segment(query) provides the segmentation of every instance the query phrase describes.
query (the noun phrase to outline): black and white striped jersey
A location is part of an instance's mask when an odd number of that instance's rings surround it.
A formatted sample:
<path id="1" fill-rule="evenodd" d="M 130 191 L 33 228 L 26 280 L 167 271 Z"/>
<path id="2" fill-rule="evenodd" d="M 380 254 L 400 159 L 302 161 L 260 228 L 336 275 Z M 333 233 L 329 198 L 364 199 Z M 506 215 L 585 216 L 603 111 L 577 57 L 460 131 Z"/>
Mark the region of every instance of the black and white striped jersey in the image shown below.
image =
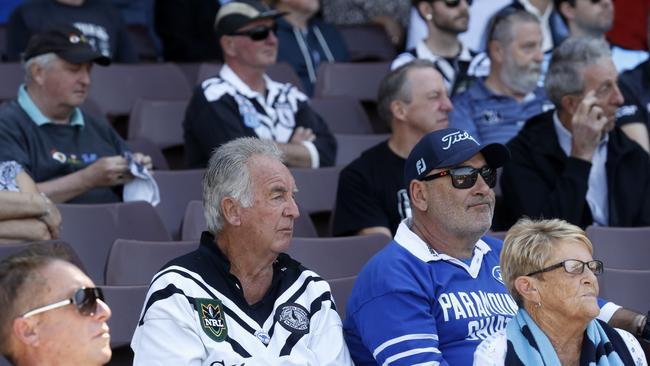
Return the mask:
<path id="1" fill-rule="evenodd" d="M 135 353 L 134 365 L 195 365 L 216 366 L 291 365 L 352 365 L 347 347 L 343 339 L 341 323 L 327 282 L 285 254 L 279 255 L 274 265 L 273 281 L 268 292 L 260 302 L 249 306 L 245 301 L 239 280 L 229 273 L 229 262 L 217 247 L 211 234 L 204 232 L 199 249 L 169 263 L 153 277 L 131 345 Z"/>

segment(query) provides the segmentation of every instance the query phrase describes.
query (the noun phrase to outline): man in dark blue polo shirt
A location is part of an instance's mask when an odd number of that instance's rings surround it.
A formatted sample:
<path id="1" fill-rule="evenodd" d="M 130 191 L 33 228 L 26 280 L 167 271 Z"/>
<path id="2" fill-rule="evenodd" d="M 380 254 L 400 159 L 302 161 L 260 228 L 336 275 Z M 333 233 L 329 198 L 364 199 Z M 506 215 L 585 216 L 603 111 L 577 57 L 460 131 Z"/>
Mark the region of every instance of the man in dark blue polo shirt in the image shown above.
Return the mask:
<path id="1" fill-rule="evenodd" d="M 61 25 L 35 35 L 30 41 L 24 55 L 26 83 L 20 87 L 17 99 L 0 108 L 0 161 L 14 160 L 21 164 L 37 183 L 39 190 L 56 202 L 95 203 L 121 201 L 121 186 L 134 178 L 128 171 L 127 161 L 122 155 L 127 149 L 126 144 L 106 122 L 95 119 L 82 112 L 78 107 L 84 102 L 90 88 L 90 72 L 93 62 L 102 65 L 108 65 L 110 60 L 93 49 L 83 33 L 73 26 Z M 147 168 L 151 168 L 151 159 L 147 156 L 136 153 L 133 159 Z"/>

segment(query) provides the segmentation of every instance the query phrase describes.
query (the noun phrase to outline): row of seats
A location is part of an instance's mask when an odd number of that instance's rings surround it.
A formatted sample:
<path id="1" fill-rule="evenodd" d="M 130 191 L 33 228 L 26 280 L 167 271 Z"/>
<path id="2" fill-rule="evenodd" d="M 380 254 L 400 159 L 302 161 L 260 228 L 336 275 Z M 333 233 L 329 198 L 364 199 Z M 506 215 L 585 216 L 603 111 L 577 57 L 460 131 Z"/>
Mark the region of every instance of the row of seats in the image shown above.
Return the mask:
<path id="1" fill-rule="evenodd" d="M 338 25 L 336 26 L 341 34 L 349 50 L 351 61 L 361 61 L 378 60 L 389 61 L 394 59 L 396 55 L 395 47 L 391 43 L 382 27 L 375 24 L 368 24 L 364 25 Z M 127 29 L 141 62 L 156 62 L 160 57 L 156 48 L 154 39 L 151 36 L 146 26 L 141 24 L 128 24 Z M 6 56 L 6 24 L 0 24 L 0 62 L 5 60 Z"/>

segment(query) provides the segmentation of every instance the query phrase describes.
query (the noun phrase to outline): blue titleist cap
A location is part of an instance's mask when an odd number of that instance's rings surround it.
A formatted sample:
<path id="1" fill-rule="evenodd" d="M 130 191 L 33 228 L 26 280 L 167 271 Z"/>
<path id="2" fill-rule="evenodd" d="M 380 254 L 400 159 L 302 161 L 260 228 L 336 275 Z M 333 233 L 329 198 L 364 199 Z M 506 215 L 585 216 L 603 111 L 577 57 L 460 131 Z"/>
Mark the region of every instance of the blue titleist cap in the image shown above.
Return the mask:
<path id="1" fill-rule="evenodd" d="M 432 132 L 424 136 L 413 148 L 406 161 L 404 175 L 406 187 L 410 191 L 409 186 L 411 181 L 415 179 L 421 179 L 430 173 L 433 169 L 454 167 L 470 159 L 475 155 L 480 152 L 490 167 L 496 168 L 500 167 L 509 160 L 510 154 L 505 145 L 498 143 L 493 143 L 486 145 L 482 145 L 471 135 L 466 131 L 454 128 L 448 128 Z"/>

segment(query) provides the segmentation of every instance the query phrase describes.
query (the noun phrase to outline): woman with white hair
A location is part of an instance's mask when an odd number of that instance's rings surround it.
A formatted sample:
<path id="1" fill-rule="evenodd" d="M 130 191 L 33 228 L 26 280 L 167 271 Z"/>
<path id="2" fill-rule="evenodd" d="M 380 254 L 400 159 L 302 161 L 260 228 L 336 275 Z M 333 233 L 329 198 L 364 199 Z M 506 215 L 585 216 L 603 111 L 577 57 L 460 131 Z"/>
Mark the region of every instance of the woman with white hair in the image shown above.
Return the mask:
<path id="1" fill-rule="evenodd" d="M 479 345 L 474 356 L 475 365 L 628 365 L 647 365 L 643 352 L 637 340 L 628 332 L 611 327 L 596 318 L 600 311 L 597 301 L 599 288 L 596 276 L 603 272 L 603 261 L 593 259 L 593 246 L 582 229 L 563 220 L 556 219 L 535 221 L 522 219 L 510 229 L 505 239 L 500 259 L 502 279 L 510 293 L 519 306 L 518 312 L 503 330 L 487 338 Z"/>

